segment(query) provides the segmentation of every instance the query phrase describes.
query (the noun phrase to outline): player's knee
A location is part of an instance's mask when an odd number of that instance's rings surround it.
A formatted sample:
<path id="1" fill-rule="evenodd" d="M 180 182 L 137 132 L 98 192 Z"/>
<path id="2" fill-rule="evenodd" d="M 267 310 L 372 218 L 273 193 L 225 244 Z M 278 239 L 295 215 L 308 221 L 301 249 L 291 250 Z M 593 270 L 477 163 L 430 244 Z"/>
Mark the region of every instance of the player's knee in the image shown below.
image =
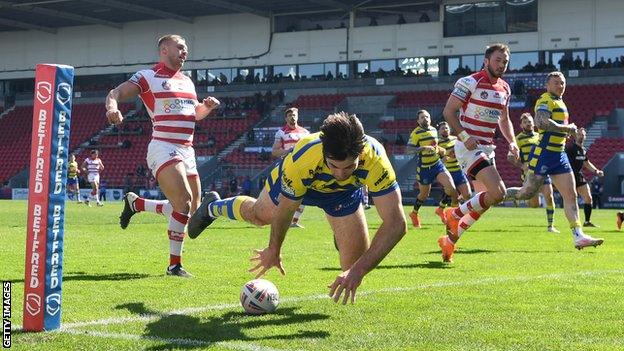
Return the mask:
<path id="1" fill-rule="evenodd" d="M 506 193 L 506 189 L 504 185 L 502 185 L 490 192 L 488 192 L 491 197 L 491 198 L 494 203 L 498 203 L 503 201 Z"/>
<path id="2" fill-rule="evenodd" d="M 404 216 L 401 216 L 401 217 L 399 220 L 395 221 L 392 222 L 395 223 L 395 229 L 397 233 L 399 233 L 401 239 L 407 232 L 407 224 L 406 220 Z"/>
<path id="3" fill-rule="evenodd" d="M 191 204 L 191 199 L 192 201 L 191 194 L 188 192 L 182 192 L 176 196 L 171 199 L 169 199 L 171 203 L 174 210 L 174 211 L 182 213 L 188 213 L 190 212 Z"/>

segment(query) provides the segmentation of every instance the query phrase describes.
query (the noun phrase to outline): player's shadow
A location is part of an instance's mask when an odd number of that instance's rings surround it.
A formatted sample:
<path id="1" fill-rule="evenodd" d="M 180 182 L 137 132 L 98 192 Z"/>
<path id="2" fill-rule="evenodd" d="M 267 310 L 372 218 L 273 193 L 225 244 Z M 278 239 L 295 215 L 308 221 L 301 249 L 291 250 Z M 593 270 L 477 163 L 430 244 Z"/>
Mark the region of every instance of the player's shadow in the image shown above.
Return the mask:
<path id="1" fill-rule="evenodd" d="M 481 254 L 486 253 L 484 254 L 491 253 L 495 253 L 499 251 L 497 251 L 484 249 L 462 249 L 460 248 L 455 251 L 456 254 L 464 254 L 462 255 L 471 254 Z M 424 252 L 424 254 L 440 254 L 440 251 L 427 251 L 429 252 Z"/>
<path id="2" fill-rule="evenodd" d="M 453 268 L 453 266 L 439 261 L 429 261 L 425 263 L 402 264 L 394 265 L 380 265 L 375 268 L 375 270 L 380 269 L 380 270 L 397 269 L 412 269 L 416 268 L 427 269 L 446 269 Z M 318 270 L 325 271 L 341 271 L 341 268 L 337 267 L 323 267 Z"/>
<path id="3" fill-rule="evenodd" d="M 280 308 L 274 313 L 263 316 L 252 316 L 239 312 L 230 311 L 220 315 L 202 318 L 181 314 L 164 314 L 145 307 L 143 303 L 137 302 L 118 305 L 116 309 L 126 309 L 131 312 L 144 317 L 152 316 L 156 318 L 145 326 L 143 337 L 163 343 L 148 350 L 166 350 L 182 348 L 203 348 L 211 346 L 221 346 L 227 348 L 228 343 L 255 342 L 262 340 L 290 340 L 306 338 L 326 338 L 331 335 L 325 330 L 305 330 L 305 323 L 329 319 L 330 315 L 314 313 L 297 313 L 297 308 Z M 292 333 L 270 334 L 261 337 L 251 336 L 247 334 L 254 334 L 254 329 L 261 328 L 274 331 L 276 326 L 292 326 L 288 328 L 282 328 L 278 330 L 287 330 L 294 329 L 298 331 Z"/>
<path id="4" fill-rule="evenodd" d="M 129 280 L 144 279 L 152 276 L 148 274 L 134 273 L 116 273 L 94 274 L 89 274 L 85 272 L 73 272 L 69 273 L 63 273 L 63 282 L 76 281 L 125 281 Z M 13 283 L 23 283 L 25 279 L 16 279 L 14 280 L 9 280 Z"/>

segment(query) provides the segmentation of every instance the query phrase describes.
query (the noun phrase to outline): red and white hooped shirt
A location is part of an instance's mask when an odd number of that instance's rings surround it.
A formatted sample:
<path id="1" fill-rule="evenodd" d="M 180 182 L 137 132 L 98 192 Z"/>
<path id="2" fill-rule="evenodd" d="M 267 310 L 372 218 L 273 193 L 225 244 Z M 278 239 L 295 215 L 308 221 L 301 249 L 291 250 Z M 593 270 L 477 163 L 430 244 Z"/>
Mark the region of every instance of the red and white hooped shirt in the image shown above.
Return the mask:
<path id="1" fill-rule="evenodd" d="M 150 69 L 138 71 L 128 80 L 140 88 L 140 96 L 153 122 L 152 139 L 188 146 L 192 146 L 195 124 L 195 106 L 197 102 L 197 95 L 192 80 L 179 71 L 172 71 L 161 62 Z"/>
<path id="2" fill-rule="evenodd" d="M 87 164 L 87 170 L 89 175 L 99 175 L 100 173 L 100 167 L 102 164 L 100 157 L 93 159 L 89 157 L 85 159 L 85 163 Z"/>
<path id="3" fill-rule="evenodd" d="M 286 125 L 275 133 L 275 140 L 280 142 L 282 149 L 289 151 L 294 148 L 295 144 L 301 139 L 305 136 L 309 134 L 308 130 L 300 126 L 295 127 L 297 128 L 292 128 L 288 125 Z"/>
<path id="4" fill-rule="evenodd" d="M 460 112 L 460 122 L 465 131 L 472 137 L 476 138 L 478 143 L 484 145 L 492 145 L 495 132 L 503 110 L 508 107 L 511 94 L 510 86 L 502 79 L 498 77 L 493 84 L 489 79 L 487 72 L 484 70 L 459 79 L 455 84 L 453 92 L 451 94 L 464 102 Z"/>

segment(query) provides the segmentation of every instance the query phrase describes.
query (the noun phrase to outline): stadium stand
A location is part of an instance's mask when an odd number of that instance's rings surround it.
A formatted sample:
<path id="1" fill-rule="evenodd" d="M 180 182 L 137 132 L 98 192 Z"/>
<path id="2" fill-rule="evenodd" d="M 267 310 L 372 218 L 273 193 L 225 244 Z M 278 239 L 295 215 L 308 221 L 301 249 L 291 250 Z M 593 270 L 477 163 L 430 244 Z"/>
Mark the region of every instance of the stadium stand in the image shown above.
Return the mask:
<path id="1" fill-rule="evenodd" d="M 6 181 L 12 176 L 29 166 L 30 149 L 32 130 L 32 122 L 33 106 L 18 106 L 0 120 L 0 130 L 11 131 L 11 133 L 6 133 L 0 142 L 0 151 L 4 155 L 3 160 L 3 167 L 0 167 L 0 182 Z M 105 127 L 107 123 L 104 117 L 104 108 L 103 104 L 78 104 L 73 106 L 73 111 L 71 123 L 70 146 L 72 150 L 76 149 L 80 144 L 87 141 Z M 121 107 L 122 111 L 126 111 L 131 108 L 131 104 L 125 104 Z"/>

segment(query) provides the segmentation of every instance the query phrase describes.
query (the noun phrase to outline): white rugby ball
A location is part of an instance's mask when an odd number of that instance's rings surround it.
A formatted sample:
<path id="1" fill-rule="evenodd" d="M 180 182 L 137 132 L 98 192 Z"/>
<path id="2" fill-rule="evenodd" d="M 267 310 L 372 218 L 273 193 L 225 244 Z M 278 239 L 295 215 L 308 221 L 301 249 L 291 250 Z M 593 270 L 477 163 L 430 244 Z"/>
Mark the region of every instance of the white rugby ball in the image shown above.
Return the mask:
<path id="1" fill-rule="evenodd" d="M 246 283 L 241 289 L 240 300 L 242 306 L 247 313 L 256 315 L 274 312 L 279 305 L 279 293 L 275 285 L 269 281 L 264 279 L 255 279 Z"/>

